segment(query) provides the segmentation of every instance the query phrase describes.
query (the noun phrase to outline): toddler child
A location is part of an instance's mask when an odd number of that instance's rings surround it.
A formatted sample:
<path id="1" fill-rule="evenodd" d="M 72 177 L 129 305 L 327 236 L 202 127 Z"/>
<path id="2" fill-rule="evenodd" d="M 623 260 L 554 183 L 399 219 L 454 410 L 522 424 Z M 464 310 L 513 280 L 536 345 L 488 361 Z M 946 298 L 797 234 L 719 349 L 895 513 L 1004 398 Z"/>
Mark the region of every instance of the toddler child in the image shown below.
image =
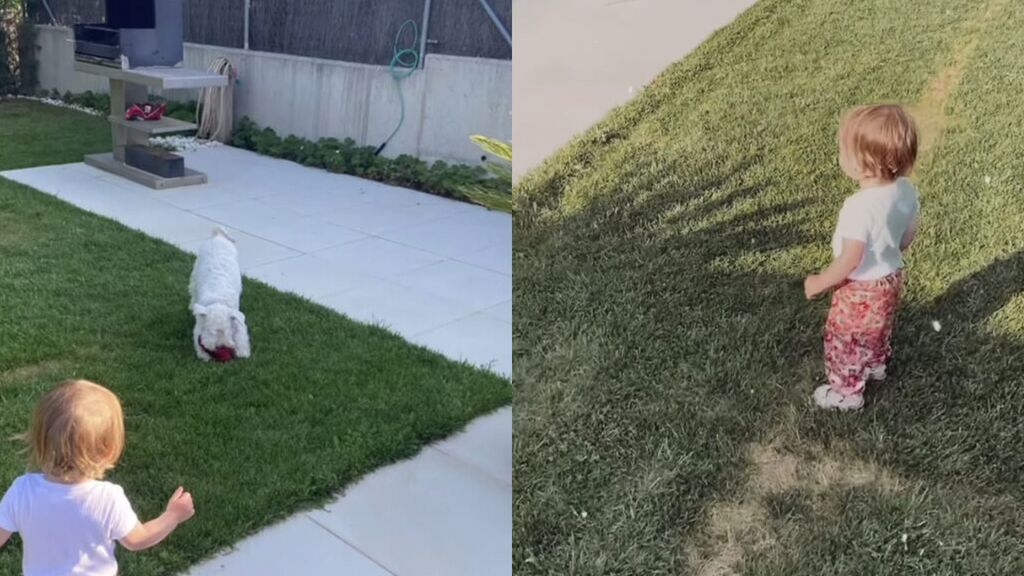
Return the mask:
<path id="1" fill-rule="evenodd" d="M 122 409 L 118 398 L 109 390 L 97 384 L 82 380 L 70 380 L 60 384 L 41 398 L 35 409 L 29 431 L 25 436 L 31 463 L 38 471 L 17 477 L 0 502 L 0 546 L 4 545 L 14 532 L 20 533 L 23 543 L 23 575 L 28 576 L 115 576 L 118 570 L 114 554 L 115 540 L 132 551 L 149 548 L 164 540 L 178 525 L 192 517 L 194 510 L 191 495 L 179 487 L 172 496 L 163 514 L 150 522 L 140 523 L 121 486 L 101 480 L 120 458 L 124 445 L 124 426 Z"/>
<path id="2" fill-rule="evenodd" d="M 858 182 L 860 189 L 845 200 L 832 241 L 834 260 L 826 270 L 805 279 L 805 295 L 810 298 L 835 287 L 824 333 L 824 357 L 828 384 L 818 387 L 813 394 L 816 405 L 826 409 L 855 410 L 862 407 L 864 387 L 869 379 L 883 380 L 892 351 L 890 340 L 904 279 L 902 254 L 912 243 L 917 230 L 920 207 L 916 187 L 904 177 L 911 171 L 917 156 L 918 138 L 914 120 L 898 105 L 872 105 L 854 108 L 844 116 L 838 134 L 840 167 L 846 175 Z"/>

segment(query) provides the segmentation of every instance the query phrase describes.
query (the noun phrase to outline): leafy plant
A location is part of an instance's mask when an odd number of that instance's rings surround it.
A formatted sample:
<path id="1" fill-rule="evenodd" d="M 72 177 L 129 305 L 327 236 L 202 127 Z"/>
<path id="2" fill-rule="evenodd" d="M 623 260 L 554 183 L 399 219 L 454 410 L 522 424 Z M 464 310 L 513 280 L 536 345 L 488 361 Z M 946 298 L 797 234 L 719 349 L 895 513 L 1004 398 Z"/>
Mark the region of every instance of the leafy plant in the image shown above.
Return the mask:
<path id="1" fill-rule="evenodd" d="M 167 106 L 165 116 L 188 122 L 195 122 L 197 109 L 197 102 L 194 100 L 185 102 L 173 101 L 167 101 Z"/>
<path id="2" fill-rule="evenodd" d="M 499 140 L 480 135 L 473 135 L 470 139 L 484 150 L 501 159 L 511 163 L 512 159 L 512 147 L 511 143 L 507 143 Z"/>
<path id="3" fill-rule="evenodd" d="M 98 111 L 105 115 L 110 115 L 110 99 L 108 94 L 89 91 L 76 94 L 68 91 L 62 94 L 54 89 L 48 92 L 43 91 L 38 94 L 42 97 L 46 97 L 66 103 L 80 106 Z M 188 122 L 194 122 L 196 117 L 196 110 L 197 104 L 195 100 L 183 102 L 167 100 L 154 96 L 149 99 L 156 103 L 166 103 L 165 116 Z"/>
<path id="4" fill-rule="evenodd" d="M 474 135 L 470 139 L 486 152 L 498 158 L 498 162 L 487 162 L 486 167 L 492 178 L 463 183 L 464 193 L 475 201 L 491 208 L 512 212 L 512 144 L 480 135 Z"/>
<path id="5" fill-rule="evenodd" d="M 73 104 L 87 108 L 96 110 L 106 114 L 110 114 L 110 104 L 109 95 L 105 94 L 98 94 L 91 91 L 87 91 L 79 94 L 74 94 L 69 91 L 61 95 L 55 90 L 54 90 L 50 97 L 69 104 Z"/>
<path id="6" fill-rule="evenodd" d="M 431 164 L 409 155 L 403 155 L 393 158 L 378 156 L 373 146 L 360 146 L 352 139 L 323 138 L 315 142 L 295 136 L 280 137 L 272 128 L 261 128 L 247 117 L 240 120 L 235 130 L 232 145 L 262 154 L 294 161 L 305 165 L 419 190 L 433 194 L 480 204 L 492 209 L 511 211 L 511 171 L 505 164 L 511 156 L 511 145 L 481 137 L 480 144 L 504 161 L 501 163 L 489 163 L 486 169 L 480 166 L 452 165 L 440 160 Z"/>

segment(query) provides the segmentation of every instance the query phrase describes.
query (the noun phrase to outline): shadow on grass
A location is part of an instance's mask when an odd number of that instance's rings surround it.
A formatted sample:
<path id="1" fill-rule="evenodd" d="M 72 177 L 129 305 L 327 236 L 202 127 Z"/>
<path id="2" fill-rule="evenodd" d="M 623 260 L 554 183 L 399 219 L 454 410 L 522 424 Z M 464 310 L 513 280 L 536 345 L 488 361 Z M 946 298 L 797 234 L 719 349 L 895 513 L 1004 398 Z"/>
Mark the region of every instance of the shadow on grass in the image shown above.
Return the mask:
<path id="1" fill-rule="evenodd" d="M 873 388 L 869 393 L 874 405 L 867 421 L 835 423 L 811 422 L 806 428 L 824 441 L 834 434 L 849 435 L 876 458 L 910 477 L 967 482 L 976 491 L 1020 494 L 1019 480 L 1024 471 L 1024 390 L 1021 386 L 1021 370 L 1024 365 L 1024 343 L 989 327 L 988 320 L 1024 290 L 1024 250 L 997 259 L 984 268 L 952 284 L 942 295 L 930 302 L 906 304 L 900 312 L 895 340 L 895 355 L 891 381 Z M 908 277 L 913 283 L 912 269 Z"/>
<path id="2" fill-rule="evenodd" d="M 820 336 L 828 303 L 805 301 L 801 282 L 808 270 L 773 273 L 777 266 L 753 272 L 734 265 L 742 257 L 770 261 L 788 250 L 824 240 L 806 231 L 806 223 L 818 218 L 821 200 L 787 194 L 778 183 L 752 173 L 757 157 L 705 179 L 667 191 L 635 195 L 603 194 L 564 217 L 530 222 L 516 239 L 515 309 L 515 457 L 514 566 L 567 566 L 572 558 L 590 558 L 587 574 L 603 564 L 619 569 L 685 571 L 687 542 L 704 523 L 709 502 L 735 497 L 746 471 L 745 446 L 777 431 L 784 418 L 799 414 L 794 425 L 801 443 L 827 448 L 835 440 L 850 441 L 865 459 L 891 467 L 909 479 L 966 481 L 984 491 L 1020 490 L 1014 483 L 1024 471 L 1024 388 L 1019 387 L 1022 344 L 985 328 L 985 321 L 1010 301 L 1024 285 L 1024 252 L 998 261 L 953 285 L 935 302 L 906 302 L 900 313 L 890 382 L 869 390 L 869 405 L 861 416 L 843 417 L 813 410 L 808 398 L 815 385 L 823 382 Z M 941 333 L 931 328 L 933 318 L 943 323 Z"/>
<path id="3" fill-rule="evenodd" d="M 784 495 L 797 505 L 772 513 L 768 531 L 775 538 L 769 547 L 748 549 L 742 568 L 750 573 L 795 576 L 823 574 L 1020 574 L 1024 560 L 1020 553 L 1020 535 L 1024 527 L 1019 481 L 1024 452 L 1022 447 L 1020 369 L 1024 364 L 1024 346 L 1020 340 L 997 333 L 986 324 L 1024 289 L 1024 251 L 1017 251 L 956 282 L 932 302 L 909 302 L 900 313 L 895 359 L 889 383 L 869 387 L 869 404 L 862 415 L 817 414 L 799 419 L 794 450 L 813 453 L 814 447 L 838 443 L 848 465 L 885 464 L 889 482 L 876 480 L 862 486 L 834 486 L 825 494 L 804 487 Z"/>
<path id="4" fill-rule="evenodd" d="M 625 570 L 683 570 L 685 538 L 702 523 L 705 504 L 735 488 L 743 477 L 743 447 L 763 432 L 784 400 L 791 398 L 817 359 L 820 328 L 802 294 L 801 276 L 731 270 L 718 261 L 754 252 L 768 259 L 780 250 L 813 240 L 799 224 L 807 199 L 770 199 L 777 184 L 749 173 L 757 158 L 682 188 L 634 196 L 607 193 L 562 219 L 531 223 L 529 234 L 516 239 L 516 251 L 529 255 L 517 261 L 515 295 L 516 318 L 514 376 L 516 394 L 515 475 L 515 565 L 565 566 L 569 558 L 584 557 Z"/>

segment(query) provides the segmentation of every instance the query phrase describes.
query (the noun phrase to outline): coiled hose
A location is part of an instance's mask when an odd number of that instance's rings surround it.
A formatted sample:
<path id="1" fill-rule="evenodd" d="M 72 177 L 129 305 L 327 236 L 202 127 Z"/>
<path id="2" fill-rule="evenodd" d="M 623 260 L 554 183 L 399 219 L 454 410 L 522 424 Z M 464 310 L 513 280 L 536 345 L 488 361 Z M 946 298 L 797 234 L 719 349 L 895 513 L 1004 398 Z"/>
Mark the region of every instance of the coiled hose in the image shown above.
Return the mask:
<path id="1" fill-rule="evenodd" d="M 210 87 L 201 89 L 196 112 L 197 136 L 203 139 L 215 140 L 227 144 L 232 135 L 233 123 L 233 96 L 235 72 L 233 66 L 227 58 L 219 57 L 213 61 L 208 69 L 211 73 L 228 76 L 228 84 L 223 87 Z"/>
<path id="2" fill-rule="evenodd" d="M 393 55 L 389 65 L 389 72 L 394 80 L 399 97 L 400 105 L 400 118 L 395 128 L 387 138 L 376 150 L 375 155 L 379 155 L 398 132 L 404 123 L 405 117 L 405 110 L 404 95 L 402 89 L 402 81 L 412 75 L 419 66 L 421 55 L 417 47 L 419 43 L 419 31 L 416 22 L 412 20 L 406 20 L 396 34 L 393 46 Z M 411 27 L 413 35 L 411 47 L 400 48 L 400 43 L 405 30 Z"/>

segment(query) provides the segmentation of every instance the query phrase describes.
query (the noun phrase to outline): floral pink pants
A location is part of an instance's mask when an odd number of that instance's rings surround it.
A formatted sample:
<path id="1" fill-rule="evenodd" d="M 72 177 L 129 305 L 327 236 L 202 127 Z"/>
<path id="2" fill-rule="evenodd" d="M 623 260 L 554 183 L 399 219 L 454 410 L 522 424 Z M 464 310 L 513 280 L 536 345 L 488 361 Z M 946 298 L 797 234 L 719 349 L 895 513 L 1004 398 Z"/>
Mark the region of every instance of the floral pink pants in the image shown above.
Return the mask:
<path id="1" fill-rule="evenodd" d="M 880 279 L 869 281 L 848 281 L 835 290 L 824 332 L 824 355 L 827 378 L 832 389 L 843 395 L 861 394 L 872 371 L 884 369 L 892 354 L 891 339 L 895 316 L 903 286 L 903 275 L 901 270 Z"/>

